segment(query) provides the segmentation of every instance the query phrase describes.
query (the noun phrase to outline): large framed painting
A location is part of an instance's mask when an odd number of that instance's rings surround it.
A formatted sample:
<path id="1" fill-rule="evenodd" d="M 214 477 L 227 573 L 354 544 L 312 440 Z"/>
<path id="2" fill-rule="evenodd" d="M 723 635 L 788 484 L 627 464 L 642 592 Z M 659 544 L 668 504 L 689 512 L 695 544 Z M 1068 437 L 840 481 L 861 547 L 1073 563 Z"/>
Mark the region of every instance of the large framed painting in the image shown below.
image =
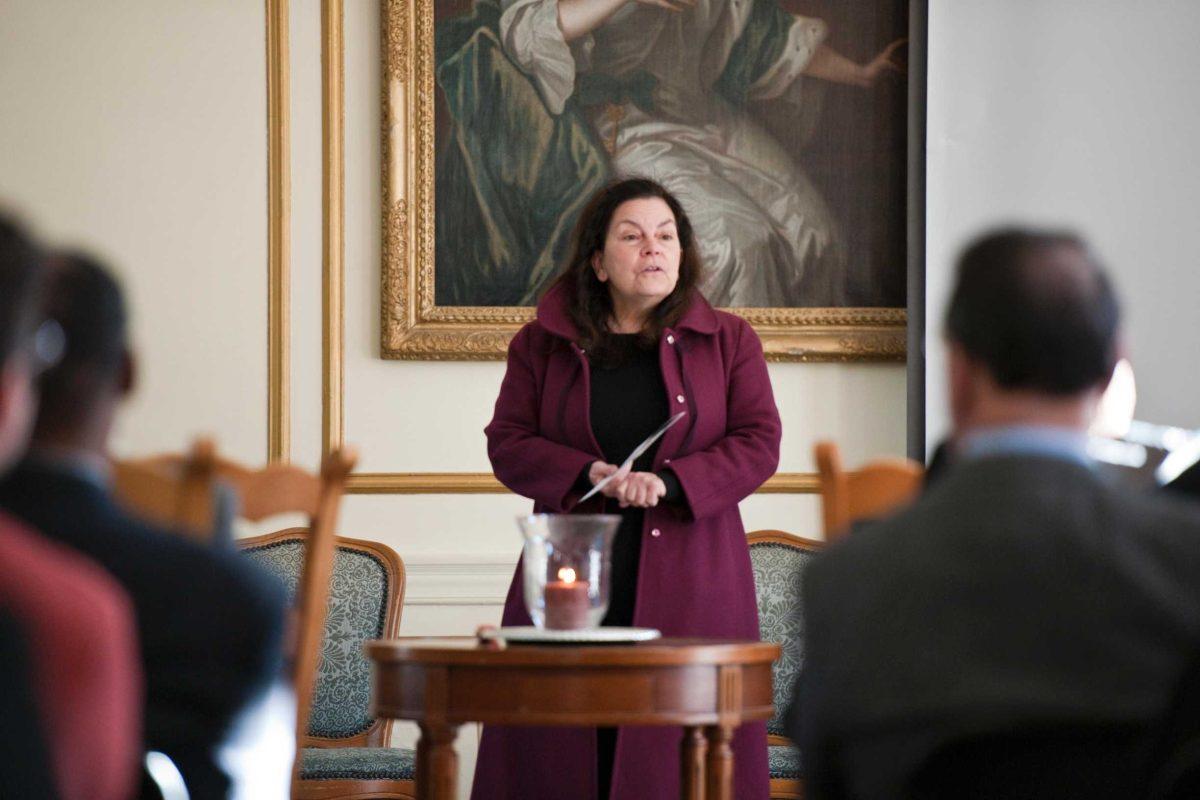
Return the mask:
<path id="1" fill-rule="evenodd" d="M 678 196 L 695 226 L 706 274 L 702 289 L 709 301 L 752 322 L 771 360 L 903 360 L 905 347 L 907 232 L 915 209 L 909 207 L 909 0 L 384 0 L 382 354 L 396 359 L 498 359 L 560 268 L 578 215 L 591 193 L 612 179 L 635 175 L 655 178 Z"/>

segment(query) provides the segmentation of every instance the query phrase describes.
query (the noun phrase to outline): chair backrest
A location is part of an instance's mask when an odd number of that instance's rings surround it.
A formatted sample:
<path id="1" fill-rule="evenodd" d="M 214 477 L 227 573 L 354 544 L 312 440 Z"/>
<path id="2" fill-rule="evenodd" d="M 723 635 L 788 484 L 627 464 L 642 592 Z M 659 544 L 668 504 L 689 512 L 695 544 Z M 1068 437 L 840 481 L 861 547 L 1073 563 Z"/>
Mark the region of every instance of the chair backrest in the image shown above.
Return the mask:
<path id="1" fill-rule="evenodd" d="M 255 523 L 283 513 L 299 513 L 308 516 L 308 540 L 295 598 L 289 649 L 292 655 L 292 678 L 297 700 L 296 740 L 299 746 L 306 736 L 326 616 L 334 554 L 335 526 L 346 479 L 357 458 L 350 450 L 333 451 L 324 457 L 318 475 L 288 464 L 272 464 L 256 470 L 217 456 L 212 443 L 198 444 L 189 454 L 167 454 L 139 461 L 126 467 L 126 474 L 153 475 L 144 486 L 132 481 L 126 484 L 141 487 L 126 497 L 127 503 L 144 515 L 172 525 L 191 518 L 202 505 L 212 508 L 214 482 L 220 482 L 231 488 L 239 500 L 239 516 Z M 180 485 L 184 478 L 197 472 L 197 461 L 205 483 L 202 490 L 192 483 L 186 491 Z"/>
<path id="2" fill-rule="evenodd" d="M 405 586 L 404 564 L 398 554 L 384 544 L 336 536 L 328 610 L 308 727 L 301 746 L 386 746 L 392 722 L 370 716 L 371 667 L 363 646 L 367 640 L 396 637 L 399 629 Z M 309 532 L 304 528 L 293 528 L 238 541 L 240 549 L 282 580 L 292 593 L 298 588 Z"/>
<path id="3" fill-rule="evenodd" d="M 883 515 L 907 503 L 917 495 L 922 484 L 924 469 L 919 463 L 908 459 L 881 459 L 870 462 L 854 472 L 847 472 L 843 469 L 838 448 L 831 442 L 820 442 L 815 445 L 815 456 L 820 480 L 825 540 L 831 541 L 847 533 L 852 523 L 858 520 Z"/>
<path id="4" fill-rule="evenodd" d="M 294 603 L 295 613 L 293 679 L 297 700 L 297 721 L 296 735 L 298 748 L 306 736 L 326 617 L 334 556 L 335 526 L 346 479 L 356 460 L 353 451 L 335 450 L 323 458 L 319 474 L 315 475 L 292 465 L 275 463 L 260 469 L 252 469 L 221 458 L 214 458 L 214 476 L 233 487 L 240 501 L 240 516 L 254 522 L 285 513 L 302 513 L 309 517 L 307 546 Z"/>
<path id="5" fill-rule="evenodd" d="M 773 696 L 775 713 L 768 722 L 768 732 L 771 743 L 783 743 L 787 736 L 783 716 L 791 697 L 803 660 L 804 649 L 803 642 L 804 635 L 801 602 L 801 592 L 804 570 L 813 557 L 823 546 L 822 542 L 796 536 L 777 530 L 759 530 L 747 535 L 755 584 L 761 637 L 763 641 L 776 642 L 782 646 L 781 656 L 773 666 Z"/>
<path id="6" fill-rule="evenodd" d="M 216 458 L 214 445 L 210 439 L 197 439 L 186 455 L 168 454 L 143 458 L 113 461 L 114 492 L 118 502 L 135 515 L 164 527 L 180 531 L 197 540 L 209 541 L 217 528 L 217 497 L 214 476 Z"/>

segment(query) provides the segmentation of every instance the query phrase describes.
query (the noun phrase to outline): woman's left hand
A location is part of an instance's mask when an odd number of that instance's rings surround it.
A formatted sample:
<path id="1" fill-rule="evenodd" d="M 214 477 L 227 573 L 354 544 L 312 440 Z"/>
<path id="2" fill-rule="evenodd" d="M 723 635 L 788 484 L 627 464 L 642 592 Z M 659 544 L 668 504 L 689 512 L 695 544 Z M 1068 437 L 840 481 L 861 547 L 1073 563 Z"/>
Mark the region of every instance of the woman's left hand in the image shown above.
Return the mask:
<path id="1" fill-rule="evenodd" d="M 658 502 L 666 493 L 666 487 L 662 479 L 652 472 L 634 472 L 629 474 L 617 488 L 614 495 L 622 508 L 631 507 L 646 508 L 656 506 Z"/>

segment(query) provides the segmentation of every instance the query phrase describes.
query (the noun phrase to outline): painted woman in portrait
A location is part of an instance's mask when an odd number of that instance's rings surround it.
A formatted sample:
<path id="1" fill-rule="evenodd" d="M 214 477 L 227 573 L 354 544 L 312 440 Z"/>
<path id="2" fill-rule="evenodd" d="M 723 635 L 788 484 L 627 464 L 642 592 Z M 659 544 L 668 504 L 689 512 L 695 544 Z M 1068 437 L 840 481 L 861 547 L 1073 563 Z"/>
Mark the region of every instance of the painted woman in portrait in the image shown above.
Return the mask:
<path id="1" fill-rule="evenodd" d="M 555 272 L 582 200 L 611 177 L 648 176 L 678 195 L 692 219 L 709 274 L 702 291 L 714 306 L 768 307 L 813 305 L 802 289 L 819 291 L 824 305 L 836 305 L 845 261 L 845 240 L 823 198 L 787 150 L 747 113 L 747 102 L 768 100 L 784 105 L 797 138 L 807 137 L 820 113 L 819 79 L 870 87 L 893 63 L 896 41 L 863 66 L 823 45 L 827 27 L 819 20 L 786 13 L 775 0 L 505 0 L 480 0 L 470 15 L 438 25 L 438 77 L 454 127 L 437 174 L 437 301 L 439 305 L 532 305 Z"/>

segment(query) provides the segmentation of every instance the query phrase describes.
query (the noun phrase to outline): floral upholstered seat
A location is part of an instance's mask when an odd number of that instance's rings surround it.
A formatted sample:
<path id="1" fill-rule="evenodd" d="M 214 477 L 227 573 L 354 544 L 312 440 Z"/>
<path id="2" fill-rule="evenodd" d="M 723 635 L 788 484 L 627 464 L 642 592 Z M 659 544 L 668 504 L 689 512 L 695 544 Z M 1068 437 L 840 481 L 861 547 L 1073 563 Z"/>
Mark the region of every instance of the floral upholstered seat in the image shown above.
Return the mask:
<path id="1" fill-rule="evenodd" d="M 302 780 L 404 780 L 411 781 L 415 779 L 415 751 L 405 748 L 363 747 L 339 747 L 335 748 L 305 748 L 300 775 Z"/>
<path id="2" fill-rule="evenodd" d="M 769 772 L 772 780 L 800 780 L 803 776 L 800 750 L 794 746 L 790 744 L 769 745 Z"/>
<path id="3" fill-rule="evenodd" d="M 392 724 L 370 715 L 371 667 L 363 648 L 366 641 L 396 636 L 403 598 L 404 580 L 403 564 L 394 551 L 379 543 L 337 538 L 329 602 L 307 738 L 300 754 L 300 786 L 296 797 L 327 796 L 336 780 L 338 797 L 354 797 L 358 791 L 370 797 L 412 797 L 416 754 L 410 749 L 385 747 Z M 303 561 L 304 530 L 295 529 L 239 542 L 244 552 L 278 577 L 294 593 Z"/>
<path id="4" fill-rule="evenodd" d="M 756 531 L 748 535 L 751 561 L 755 580 L 761 639 L 781 644 L 783 653 L 773 667 L 774 714 L 768 723 L 769 759 L 772 798 L 801 797 L 802 757 L 798 749 L 788 740 L 783 718 L 803 662 L 803 621 L 801 611 L 801 589 L 804 569 L 821 546 L 821 542 L 801 538 L 779 531 Z"/>

